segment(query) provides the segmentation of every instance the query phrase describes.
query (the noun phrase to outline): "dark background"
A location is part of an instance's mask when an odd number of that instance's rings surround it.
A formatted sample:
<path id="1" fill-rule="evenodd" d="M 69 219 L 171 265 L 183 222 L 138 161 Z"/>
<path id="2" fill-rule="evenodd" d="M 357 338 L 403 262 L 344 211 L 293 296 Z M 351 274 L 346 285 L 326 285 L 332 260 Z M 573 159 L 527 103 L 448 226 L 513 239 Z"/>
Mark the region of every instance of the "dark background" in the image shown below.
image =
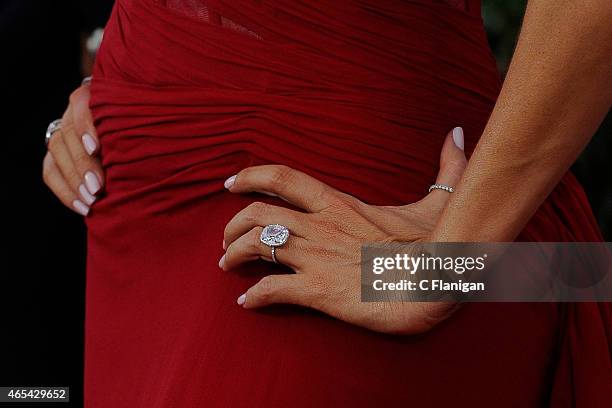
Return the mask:
<path id="1" fill-rule="evenodd" d="M 43 142 L 44 132 L 49 122 L 61 116 L 70 96 L 90 67 L 82 53 L 85 34 L 103 25 L 113 0 L 0 0 L 0 94 L 2 98 L 2 136 L 3 212 L 2 269 L 0 273 L 0 337 L 2 344 L 0 359 L 0 386 L 70 386 L 72 403 L 57 406 L 81 406 L 82 396 L 85 239 L 85 231 L 81 217 L 64 208 L 43 184 L 41 174 L 45 147 Z M 599 222 L 608 240 L 612 239 L 612 189 L 608 178 L 612 172 L 612 121 L 609 117 L 574 167 L 574 171 L 583 184 Z M 484 0 L 483 13 L 492 48 L 496 53 L 501 73 L 505 70 L 512 53 L 524 9 L 525 0 Z"/>
<path id="2" fill-rule="evenodd" d="M 80 406 L 82 400 L 85 231 L 81 217 L 64 208 L 42 183 L 42 160 L 46 150 L 43 142 L 45 129 L 50 121 L 62 116 L 70 93 L 79 85 L 83 75 L 82 34 L 104 24 L 112 4 L 112 0 L 0 0 L 0 93 L 2 100 L 2 192 L 3 216 L 2 265 L 0 273 L 0 386 L 70 386 L 72 404 L 52 404 L 38 403 L 31 406 Z"/>

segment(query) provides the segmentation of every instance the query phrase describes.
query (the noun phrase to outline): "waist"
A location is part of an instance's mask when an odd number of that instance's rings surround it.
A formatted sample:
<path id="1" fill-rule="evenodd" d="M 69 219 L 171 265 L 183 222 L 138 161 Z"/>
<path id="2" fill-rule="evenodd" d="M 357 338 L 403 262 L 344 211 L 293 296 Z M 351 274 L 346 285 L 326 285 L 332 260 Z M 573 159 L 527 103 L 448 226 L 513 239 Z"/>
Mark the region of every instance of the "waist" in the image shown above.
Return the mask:
<path id="1" fill-rule="evenodd" d="M 303 171 L 365 201 L 380 204 L 399 204 L 420 198 L 436 176 L 440 147 L 449 128 L 462 125 L 466 131 L 466 151 L 471 151 L 488 118 L 499 87 L 497 73 L 478 19 L 451 10 L 401 2 L 403 24 L 395 22 L 376 32 L 329 26 L 336 36 L 323 44 L 309 30 L 286 34 L 282 39 L 267 36 L 262 40 L 171 13 L 153 1 L 124 1 L 117 1 L 95 66 L 91 105 L 100 138 L 103 164 L 107 173 L 107 196 L 96 205 L 119 205 L 129 200 L 154 202 L 161 191 L 181 191 L 186 188 L 204 195 L 222 191 L 222 181 L 246 166 L 267 163 L 285 164 Z M 362 20 L 365 25 L 378 24 L 374 17 Z"/>
<path id="2" fill-rule="evenodd" d="M 167 87 L 140 85 L 95 78 L 92 84 L 92 106 L 100 139 L 102 163 L 106 173 L 106 196 L 97 205 L 116 206 L 141 202 L 159 207 L 161 193 L 199 194 L 203 197 L 223 190 L 223 181 L 245 167 L 261 164 L 283 164 L 305 172 L 347 193 L 374 204 L 398 205 L 420 199 L 435 179 L 442 143 L 449 129 L 460 124 L 466 131 L 466 150 L 471 151 L 486 122 L 488 111 L 481 105 L 465 105 L 458 99 L 432 99 L 413 92 L 410 104 L 397 104 L 395 93 L 367 95 L 363 93 L 325 94 L 320 91 L 291 96 L 244 90 L 232 91 L 221 89 L 177 86 Z"/>

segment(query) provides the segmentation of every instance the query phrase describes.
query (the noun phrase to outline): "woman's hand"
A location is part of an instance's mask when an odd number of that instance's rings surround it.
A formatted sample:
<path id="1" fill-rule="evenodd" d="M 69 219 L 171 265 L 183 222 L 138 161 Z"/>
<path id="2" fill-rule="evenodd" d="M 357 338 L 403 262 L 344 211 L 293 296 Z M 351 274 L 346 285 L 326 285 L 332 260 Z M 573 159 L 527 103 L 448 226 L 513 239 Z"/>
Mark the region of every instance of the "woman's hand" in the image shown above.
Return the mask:
<path id="1" fill-rule="evenodd" d="M 259 259 L 271 261 L 271 248 L 260 242 L 261 230 L 268 224 L 282 224 L 290 230 L 291 235 L 287 243 L 276 250 L 277 261 L 292 268 L 296 274 L 267 276 L 237 299 L 239 304 L 248 309 L 276 303 L 291 303 L 313 308 L 350 323 L 381 332 L 409 334 L 425 331 L 451 314 L 456 305 L 451 303 L 388 302 L 368 303 L 360 301 L 361 269 L 361 245 L 376 243 L 427 241 L 448 199 L 449 193 L 435 189 L 419 202 L 399 207 L 369 205 L 351 196 L 334 189 L 303 173 L 284 166 L 266 165 L 246 169 L 226 181 L 226 187 L 233 193 L 257 192 L 277 196 L 306 211 L 301 212 L 257 202 L 250 205 L 237 214 L 226 226 L 224 237 L 225 254 L 218 263 L 221 269 L 228 270 L 248 261 Z M 467 162 L 463 150 L 463 131 L 456 127 L 447 137 L 441 153 L 440 170 L 436 183 L 457 186 Z"/>
<path id="2" fill-rule="evenodd" d="M 90 93 L 87 81 L 71 94 L 69 105 L 62 118 L 61 130 L 54 133 L 48 144 L 48 151 L 43 162 L 43 180 L 52 191 L 67 207 L 84 216 L 88 215 L 90 206 L 94 203 L 103 186 L 103 173 L 100 161 L 98 157 L 99 145 L 89 106 Z"/>

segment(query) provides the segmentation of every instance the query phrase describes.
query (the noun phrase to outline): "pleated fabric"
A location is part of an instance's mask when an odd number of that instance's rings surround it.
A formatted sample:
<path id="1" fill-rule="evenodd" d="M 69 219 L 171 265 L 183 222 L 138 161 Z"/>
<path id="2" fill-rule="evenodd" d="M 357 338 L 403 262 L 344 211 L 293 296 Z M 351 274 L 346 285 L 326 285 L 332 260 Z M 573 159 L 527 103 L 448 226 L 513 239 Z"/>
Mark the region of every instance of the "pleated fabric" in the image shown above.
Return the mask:
<path id="1" fill-rule="evenodd" d="M 500 90 L 500 79 L 483 29 L 478 0 L 420 0 L 272 1 L 264 0 L 117 0 L 96 62 L 91 103 L 100 140 L 106 179 L 106 193 L 93 207 L 88 226 L 85 381 L 85 402 L 88 407 L 386 406 L 556 406 L 597 407 L 607 402 L 606 386 L 610 384 L 610 308 L 608 304 L 470 304 L 427 334 L 408 337 L 389 336 L 367 331 L 303 308 L 280 306 L 250 312 L 235 306 L 235 298 L 266 274 L 290 272 L 281 266 L 255 262 L 228 273 L 218 269 L 224 227 L 234 214 L 255 200 L 287 206 L 277 198 L 230 194 L 223 189 L 223 180 L 250 165 L 277 163 L 294 167 L 371 204 L 399 205 L 422 199 L 437 173 L 439 154 L 446 132 L 456 125 L 465 128 L 467 154 L 474 149 Z M 518 239 L 532 241 L 597 241 L 602 240 L 583 192 L 569 173 L 538 211 Z"/>

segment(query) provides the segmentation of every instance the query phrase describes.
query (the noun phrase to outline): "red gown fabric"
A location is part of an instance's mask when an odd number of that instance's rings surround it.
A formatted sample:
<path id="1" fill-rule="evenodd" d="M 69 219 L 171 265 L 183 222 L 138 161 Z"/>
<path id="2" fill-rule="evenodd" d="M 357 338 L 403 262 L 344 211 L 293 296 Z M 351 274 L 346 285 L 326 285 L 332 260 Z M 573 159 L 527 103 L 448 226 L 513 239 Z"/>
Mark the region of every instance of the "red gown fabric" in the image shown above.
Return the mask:
<path id="1" fill-rule="evenodd" d="M 117 0 L 93 72 L 91 105 L 100 137 L 107 194 L 94 205 L 88 223 L 85 383 L 86 407 L 234 407 L 393 406 L 600 407 L 609 402 L 611 314 L 607 304 L 469 304 L 432 331 L 418 336 L 388 336 L 358 328 L 306 309 L 281 305 L 254 312 L 241 309 L 234 300 L 265 274 L 288 271 L 259 261 L 228 273 L 216 267 L 222 253 L 222 229 L 235 213 L 257 199 L 281 205 L 276 198 L 230 194 L 223 189 L 223 180 L 248 166 L 273 162 L 289 165 L 372 204 L 400 205 L 420 199 L 435 178 L 443 138 L 452 126 L 464 126 L 467 152 L 473 151 L 499 93 L 500 79 L 483 30 L 478 1 L 390 0 L 303 1 L 247 0 Z M 519 237 L 531 241 L 597 241 L 601 238 L 584 195 L 573 176 L 566 175 Z"/>

